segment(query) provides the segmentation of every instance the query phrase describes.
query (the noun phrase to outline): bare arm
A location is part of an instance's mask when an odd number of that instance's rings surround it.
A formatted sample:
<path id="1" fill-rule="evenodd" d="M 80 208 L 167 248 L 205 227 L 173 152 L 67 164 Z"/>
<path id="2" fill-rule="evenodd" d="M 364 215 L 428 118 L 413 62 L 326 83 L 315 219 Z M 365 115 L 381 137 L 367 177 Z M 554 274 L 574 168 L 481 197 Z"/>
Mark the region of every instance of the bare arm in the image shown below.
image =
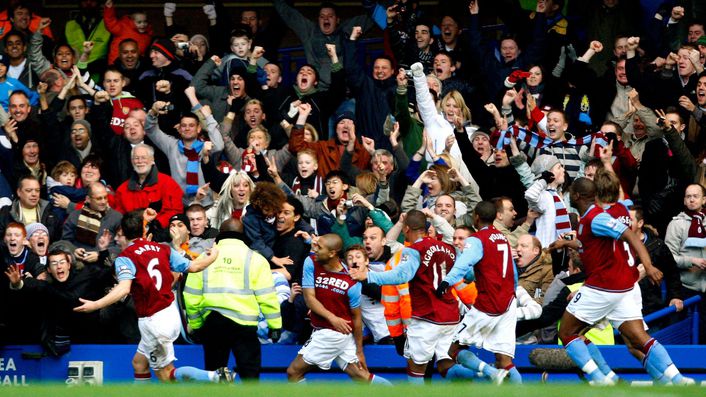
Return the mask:
<path id="1" fill-rule="evenodd" d="M 307 305 L 311 310 L 311 311 L 324 318 L 332 324 L 337 331 L 346 334 L 350 334 L 353 330 L 348 321 L 338 317 L 324 307 L 322 303 L 315 297 L 315 288 L 303 288 L 303 294 Z"/>
<path id="2" fill-rule="evenodd" d="M 102 298 L 96 301 L 92 301 L 79 298 L 82 305 L 74 308 L 73 311 L 88 313 L 107 307 L 125 298 L 129 293 L 131 288 L 132 280 L 128 279 L 129 280 L 122 280 L 107 294 Z"/>
<path id="3" fill-rule="evenodd" d="M 217 247 L 213 245 L 213 247 L 205 251 L 205 253 L 192 261 L 191 261 L 187 271 L 190 273 L 194 273 L 199 272 L 203 270 L 213 263 L 217 259 L 219 251 Z"/>

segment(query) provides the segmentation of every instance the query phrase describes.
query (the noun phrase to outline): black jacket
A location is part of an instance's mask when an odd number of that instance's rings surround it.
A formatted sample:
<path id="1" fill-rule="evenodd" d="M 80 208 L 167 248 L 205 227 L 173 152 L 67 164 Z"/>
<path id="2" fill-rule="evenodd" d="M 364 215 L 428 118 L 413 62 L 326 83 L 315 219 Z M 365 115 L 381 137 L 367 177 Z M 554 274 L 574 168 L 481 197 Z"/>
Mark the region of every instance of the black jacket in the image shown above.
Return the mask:
<path id="1" fill-rule="evenodd" d="M 374 139 L 376 148 L 383 148 L 391 151 L 389 140 L 383 133 L 383 128 L 387 115 L 392 113 L 393 101 L 397 86 L 395 74 L 384 80 L 375 80 L 360 67 L 355 41 L 344 40 L 344 53 L 343 57 L 345 64 L 346 80 L 348 85 L 356 96 L 356 134 Z"/>
<path id="2" fill-rule="evenodd" d="M 662 299 L 661 285 L 653 285 L 649 278 L 645 277 L 639 283 L 641 290 L 643 306 L 643 314 L 645 315 L 661 309 L 667 307 L 672 299 L 681 299 L 681 287 L 680 272 L 671 252 L 663 240 L 658 237 L 648 228 L 644 228 L 644 244 L 647 249 L 653 265 L 659 269 L 663 273 L 667 288 L 667 292 L 666 301 Z"/>
<path id="3" fill-rule="evenodd" d="M 275 238 L 273 248 L 274 256 L 279 257 L 285 257 L 289 256 L 293 263 L 292 265 L 286 265 L 285 267 L 291 276 L 290 284 L 297 283 L 301 285 L 303 270 L 303 263 L 309 255 L 311 246 L 305 242 L 302 238 L 294 236 L 297 231 L 302 230 L 299 225 L 295 225 L 294 229 L 289 232 L 282 234 L 278 234 Z"/>

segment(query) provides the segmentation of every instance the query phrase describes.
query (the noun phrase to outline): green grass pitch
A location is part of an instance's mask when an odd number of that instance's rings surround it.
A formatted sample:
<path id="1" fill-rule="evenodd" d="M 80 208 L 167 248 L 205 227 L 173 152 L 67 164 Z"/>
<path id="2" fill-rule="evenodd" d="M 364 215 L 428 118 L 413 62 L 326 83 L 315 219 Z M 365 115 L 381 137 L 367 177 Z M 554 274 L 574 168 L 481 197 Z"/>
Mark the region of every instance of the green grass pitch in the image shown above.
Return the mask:
<path id="1" fill-rule="evenodd" d="M 403 385 L 392 387 L 374 387 L 344 383 L 311 383 L 307 385 L 290 385 L 278 383 L 262 383 L 258 385 L 199 385 L 195 384 L 113 385 L 68 387 L 62 384 L 4 388 L 0 388 L 0 395 L 34 397 L 38 396 L 61 397 L 92 397 L 96 396 L 119 397 L 156 397 L 160 396 L 179 397 L 231 397 L 235 396 L 254 397 L 388 397 L 396 396 L 413 397 L 439 396 L 450 397 L 456 396 L 501 397 L 639 397 L 704 396 L 706 390 L 702 387 L 633 387 L 627 386 L 605 387 L 593 387 L 582 384 L 531 384 L 520 386 L 503 385 L 499 387 L 490 385 L 470 384 L 438 384 L 427 386 L 417 386 Z"/>

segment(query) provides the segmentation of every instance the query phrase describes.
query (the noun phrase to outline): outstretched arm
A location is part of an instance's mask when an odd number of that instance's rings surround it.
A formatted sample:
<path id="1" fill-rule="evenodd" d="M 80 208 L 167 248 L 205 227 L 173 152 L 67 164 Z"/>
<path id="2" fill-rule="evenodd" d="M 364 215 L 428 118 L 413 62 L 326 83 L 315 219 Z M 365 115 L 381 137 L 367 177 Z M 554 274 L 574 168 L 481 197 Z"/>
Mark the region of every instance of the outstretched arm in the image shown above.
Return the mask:
<path id="1" fill-rule="evenodd" d="M 119 301 L 127 296 L 130 292 L 132 280 L 130 279 L 126 279 L 120 281 L 109 293 L 102 298 L 96 301 L 92 301 L 81 298 L 78 298 L 82 305 L 74 308 L 73 310 L 77 312 L 88 313 L 107 307 Z"/>

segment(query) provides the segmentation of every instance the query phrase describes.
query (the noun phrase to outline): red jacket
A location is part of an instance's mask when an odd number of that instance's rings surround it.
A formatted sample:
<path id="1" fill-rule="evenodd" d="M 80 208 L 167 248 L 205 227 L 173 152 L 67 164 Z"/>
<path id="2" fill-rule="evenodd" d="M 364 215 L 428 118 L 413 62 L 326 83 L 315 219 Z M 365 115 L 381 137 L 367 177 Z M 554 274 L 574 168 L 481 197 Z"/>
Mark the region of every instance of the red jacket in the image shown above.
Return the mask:
<path id="1" fill-rule="evenodd" d="M 318 174 L 324 178 L 331 170 L 339 170 L 343 148 L 338 143 L 335 137 L 325 141 L 321 140 L 313 142 L 308 142 L 304 141 L 304 129 L 292 127 L 289 143 L 289 150 L 294 154 L 302 150 L 309 148 L 316 152 L 318 164 Z M 355 141 L 352 163 L 362 170 L 369 168 L 371 157 L 359 141 Z"/>
<path id="2" fill-rule="evenodd" d="M 115 209 L 122 214 L 138 209 L 153 208 L 158 214 L 156 218 L 163 228 L 167 228 L 170 218 L 174 215 L 183 213 L 183 205 L 182 198 L 184 194 L 182 189 L 170 176 L 158 172 L 154 165 L 152 170 L 140 187 L 137 176 L 134 172 L 130 178 L 119 186 L 115 195 Z"/>
<path id="3" fill-rule="evenodd" d="M 116 14 L 115 7 L 104 7 L 104 22 L 107 30 L 111 33 L 112 37 L 108 58 L 108 64 L 113 64 L 119 55 L 119 45 L 122 40 L 129 38 L 134 39 L 138 44 L 140 56 L 144 56 L 152 41 L 153 31 L 152 26 L 148 25 L 146 32 L 140 34 L 132 20 L 129 16 L 124 16 L 118 19 Z"/>

